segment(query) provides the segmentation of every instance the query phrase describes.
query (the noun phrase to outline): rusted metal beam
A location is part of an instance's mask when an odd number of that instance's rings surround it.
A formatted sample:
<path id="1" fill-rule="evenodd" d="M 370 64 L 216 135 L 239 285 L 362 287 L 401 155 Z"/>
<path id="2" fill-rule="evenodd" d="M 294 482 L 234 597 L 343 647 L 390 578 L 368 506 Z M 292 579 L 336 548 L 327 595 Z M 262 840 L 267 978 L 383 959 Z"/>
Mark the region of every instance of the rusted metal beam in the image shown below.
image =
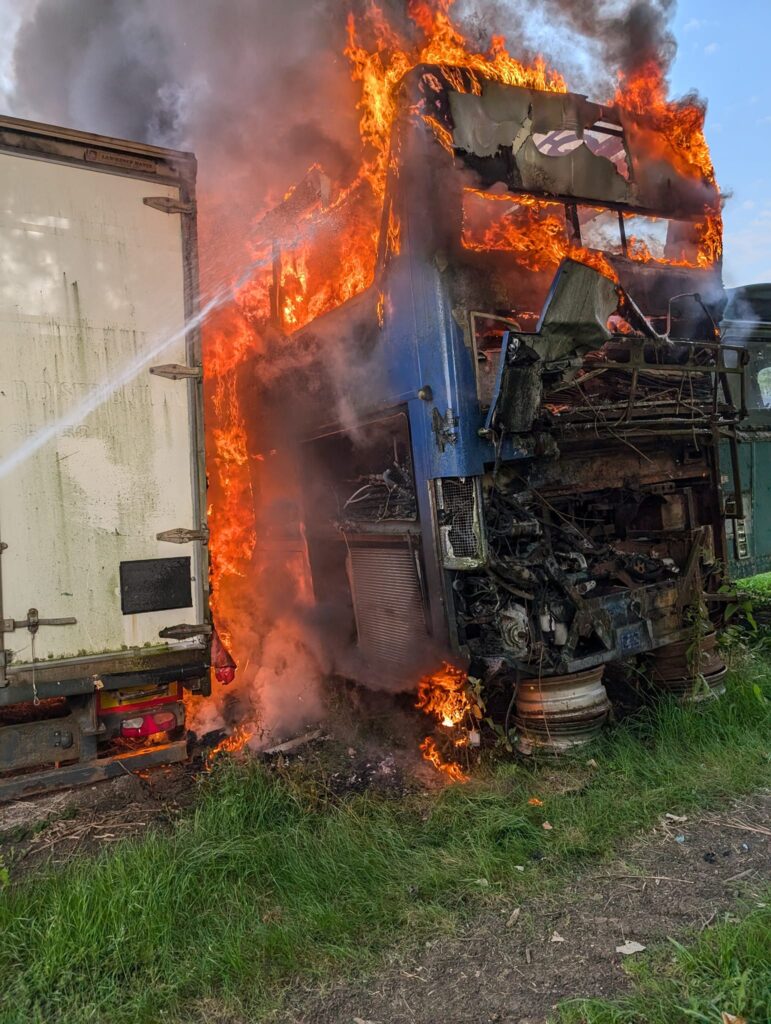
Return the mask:
<path id="1" fill-rule="evenodd" d="M 89 784 L 160 765 L 182 762 L 187 758 L 186 742 L 182 740 L 136 752 L 43 771 L 0 779 L 0 803 L 21 799 L 51 791 Z"/>

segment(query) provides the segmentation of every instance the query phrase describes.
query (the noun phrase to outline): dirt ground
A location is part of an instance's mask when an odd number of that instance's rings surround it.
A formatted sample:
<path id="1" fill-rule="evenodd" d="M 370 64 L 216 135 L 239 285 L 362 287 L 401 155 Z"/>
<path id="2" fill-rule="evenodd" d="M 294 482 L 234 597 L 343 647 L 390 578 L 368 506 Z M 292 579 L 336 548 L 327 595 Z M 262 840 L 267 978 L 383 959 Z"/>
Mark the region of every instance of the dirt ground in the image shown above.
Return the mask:
<path id="1" fill-rule="evenodd" d="M 139 775 L 129 774 L 93 785 L 36 797 L 0 806 L 0 854 L 15 881 L 44 866 L 58 867 L 75 857 L 93 854 L 112 843 L 146 831 L 149 826 L 166 827 L 195 799 L 195 778 L 200 772 L 200 765 L 190 763 L 165 766 Z"/>
<path id="2" fill-rule="evenodd" d="M 298 990 L 291 1007 L 276 1020 L 288 1024 L 542 1024 L 557 1003 L 570 997 L 619 995 L 629 983 L 622 966 L 627 957 L 616 949 L 630 940 L 645 946 L 709 926 L 742 900 L 760 899 L 771 878 L 771 847 L 767 833 L 771 816 L 771 793 L 764 793 L 734 804 L 724 811 L 685 820 L 663 819 L 654 832 L 629 844 L 612 863 L 593 867 L 556 895 L 517 906 L 508 903 L 475 919 L 456 936 L 431 942 L 420 954 L 406 959 L 395 958 L 378 974 L 325 990 Z"/>

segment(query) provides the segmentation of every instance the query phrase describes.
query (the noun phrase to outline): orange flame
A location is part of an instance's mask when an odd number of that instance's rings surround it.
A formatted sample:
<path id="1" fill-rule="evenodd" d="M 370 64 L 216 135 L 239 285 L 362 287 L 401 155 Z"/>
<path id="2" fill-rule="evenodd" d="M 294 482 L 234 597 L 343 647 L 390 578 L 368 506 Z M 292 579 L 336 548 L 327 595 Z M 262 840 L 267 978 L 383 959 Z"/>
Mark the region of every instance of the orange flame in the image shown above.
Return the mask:
<path id="1" fill-rule="evenodd" d="M 619 74 L 619 83 L 614 99 L 619 106 L 644 118 L 654 131 L 645 132 L 644 149 L 649 155 L 655 156 L 657 151 L 674 165 L 677 171 L 685 177 L 716 186 L 716 176 L 708 144 L 704 132 L 704 108 L 692 100 L 674 102 L 667 100 L 667 88 L 663 68 L 651 59 L 629 76 Z M 719 201 L 715 206 L 705 208 L 705 220 L 697 225 L 700 238 L 697 266 L 709 267 L 722 257 L 722 217 Z M 627 126 L 627 131 L 643 130 Z"/>
<path id="2" fill-rule="evenodd" d="M 600 251 L 572 244 L 566 230 L 563 204 L 523 194 L 517 195 L 490 193 L 466 187 L 465 192 L 491 205 L 487 216 L 471 218 L 464 213 L 462 240 L 464 248 L 477 251 L 509 251 L 519 265 L 532 271 L 554 270 L 564 258 L 569 257 L 592 267 L 618 283 L 618 275 L 607 257 Z M 661 265 L 705 268 L 713 265 L 722 255 L 722 230 L 720 217 L 706 207 L 704 219 L 692 224 L 696 251 L 693 259 L 653 255 L 645 241 L 632 235 L 627 236 L 627 257 L 638 262 L 655 262 Z M 498 202 L 509 206 L 505 217 L 496 216 L 495 206 Z M 647 217 L 647 221 L 654 222 L 661 218 Z"/>
<path id="3" fill-rule="evenodd" d="M 628 76 L 619 74 L 619 85 L 614 99 L 619 106 L 633 113 L 645 116 L 660 135 L 671 147 L 668 157 L 674 157 L 678 171 L 686 177 L 700 178 L 714 185 L 716 180 L 714 168 L 704 132 L 704 110 L 699 104 L 691 101 L 672 102 L 667 99 L 667 86 L 662 66 L 652 59 Z"/>
<path id="4" fill-rule="evenodd" d="M 459 724 L 470 710 L 471 703 L 465 691 L 468 676 L 464 671 L 444 662 L 441 668 L 433 674 L 422 677 L 418 683 L 416 707 L 431 715 L 444 725 L 450 727 Z"/>
<path id="5" fill-rule="evenodd" d="M 466 672 L 444 662 L 441 668 L 434 673 L 421 678 L 418 684 L 416 707 L 433 717 L 445 728 L 453 728 L 463 723 L 471 713 L 472 704 L 466 689 L 468 677 Z M 444 761 L 433 738 L 427 736 L 419 746 L 424 758 L 454 781 L 466 782 L 467 777 L 456 763 Z"/>
<path id="6" fill-rule="evenodd" d="M 425 760 L 431 764 L 439 771 L 446 775 L 452 781 L 463 783 L 467 782 L 469 778 L 456 763 L 444 761 L 433 738 L 427 737 L 418 745 Z"/>
<path id="7" fill-rule="evenodd" d="M 504 219 L 495 216 L 489 225 L 481 229 L 464 218 L 462 243 L 465 248 L 478 251 L 497 250 L 511 252 L 519 265 L 533 271 L 554 270 L 566 256 L 593 267 L 613 281 L 618 281 L 617 273 L 603 253 L 583 247 L 571 245 L 565 226 L 564 208 L 562 204 L 526 195 L 517 196 L 490 194 L 474 189 L 466 189 L 467 193 L 492 204 L 491 211 L 499 200 L 511 205 L 511 213 Z"/>
<path id="8" fill-rule="evenodd" d="M 205 763 L 205 770 L 210 771 L 216 759 L 222 754 L 227 753 L 231 754 L 239 752 L 247 745 L 253 734 L 252 730 L 243 725 L 238 725 L 230 735 L 224 738 L 214 747 L 208 752 Z"/>
<path id="9" fill-rule="evenodd" d="M 213 470 L 211 538 L 213 590 L 217 611 L 222 611 L 219 594 L 222 577 L 244 575 L 256 543 L 251 477 L 246 456 L 246 432 L 234 383 L 223 378 L 261 345 L 257 325 L 269 322 L 271 307 L 278 310 L 283 331 L 293 332 L 366 289 L 373 282 L 378 241 L 380 214 L 389 168 L 396 169 L 397 161 L 390 151 L 393 124 L 397 114 L 397 90 L 403 76 L 420 63 L 441 63 L 452 77 L 451 66 L 459 65 L 469 70 L 467 82 L 457 76 L 457 88 L 481 92 L 480 77 L 557 92 L 567 91 L 565 81 L 539 58 L 530 68 L 509 55 L 501 38 L 496 36 L 487 55 L 473 52 L 449 17 L 452 0 L 411 0 L 407 13 L 424 38 L 420 44 L 408 49 L 373 2 L 360 25 L 349 16 L 345 50 L 353 79 L 360 84 L 360 132 L 364 154 L 359 172 L 349 186 L 323 202 L 309 185 L 307 197 L 300 187 L 289 188 L 283 201 L 292 205 L 291 225 L 293 237 L 279 252 L 279 295 L 271 298 L 271 268 L 255 276 L 236 296 L 237 309 L 206 329 L 209 440 Z M 399 252 L 402 228 L 394 211 L 389 211 L 385 241 L 390 254 Z M 373 36 L 375 42 L 370 50 L 359 39 L 360 26 Z M 432 122 L 433 131 L 442 137 L 442 125 Z M 451 143 L 445 129 L 444 145 Z"/>
<path id="10" fill-rule="evenodd" d="M 524 65 L 509 54 L 502 37 L 494 36 L 488 54 L 473 52 L 448 14 L 454 0 L 410 0 L 407 14 L 424 36 L 424 43 L 411 50 L 404 49 L 398 36 L 387 22 L 382 11 L 374 2 L 370 2 L 365 21 L 375 40 L 374 49 L 367 49 L 360 40 L 358 23 L 352 13 L 348 19 L 348 43 L 344 51 L 352 66 L 352 78 L 361 84 L 360 117 L 360 133 L 365 149 L 375 153 L 363 163 L 361 174 L 370 184 L 375 195 L 381 200 L 385 193 L 392 129 L 397 113 L 397 88 L 406 74 L 419 64 L 436 64 L 451 73 L 450 68 L 461 67 L 470 72 L 469 86 L 459 77 L 454 82 L 459 91 L 481 92 L 480 78 L 552 92 L 567 92 L 566 82 L 558 72 L 548 68 L 540 56 L 532 66 Z M 448 136 L 438 133 L 446 144 Z M 434 130 L 442 127 L 435 121 Z"/>

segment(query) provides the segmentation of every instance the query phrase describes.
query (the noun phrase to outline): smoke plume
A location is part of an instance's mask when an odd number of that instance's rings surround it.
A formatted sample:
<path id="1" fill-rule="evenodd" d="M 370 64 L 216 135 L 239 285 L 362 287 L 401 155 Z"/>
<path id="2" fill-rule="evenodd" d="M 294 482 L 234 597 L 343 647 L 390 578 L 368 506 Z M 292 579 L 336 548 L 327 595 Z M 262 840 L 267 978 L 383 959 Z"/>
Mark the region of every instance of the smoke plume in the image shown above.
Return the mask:
<path id="1" fill-rule="evenodd" d="M 281 195 L 311 163 L 318 162 L 339 181 L 358 166 L 357 98 L 343 50 L 348 9 L 366 9 L 367 0 L 339 4 L 333 0 L 226 0 L 215 5 L 197 0 L 135 0 L 130 4 L 117 0 L 27 0 L 26 16 L 19 29 L 14 52 L 15 87 L 9 101 L 11 113 L 104 134 L 195 150 L 201 162 L 202 182 L 213 194 L 231 197 L 228 225 L 250 224 L 256 213 Z M 627 71 L 654 54 L 666 66 L 676 49 L 668 26 L 675 0 L 464 0 L 457 0 L 451 14 L 483 49 L 493 34 L 506 34 L 512 52 L 521 57 L 539 52 L 601 98 L 612 90 L 617 70 Z M 384 6 L 390 20 L 409 37 L 408 0 L 389 0 Z"/>

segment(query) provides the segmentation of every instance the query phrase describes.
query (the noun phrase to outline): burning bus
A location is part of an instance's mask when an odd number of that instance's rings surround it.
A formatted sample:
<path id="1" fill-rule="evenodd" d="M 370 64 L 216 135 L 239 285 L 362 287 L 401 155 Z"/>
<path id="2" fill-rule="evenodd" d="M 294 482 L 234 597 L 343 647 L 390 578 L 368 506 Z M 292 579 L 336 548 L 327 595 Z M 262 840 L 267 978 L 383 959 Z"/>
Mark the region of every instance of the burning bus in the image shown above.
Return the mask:
<path id="1" fill-rule="evenodd" d="M 254 486 L 278 515 L 261 540 L 304 554 L 316 604 L 328 612 L 329 634 L 348 676 L 411 685 L 447 658 L 480 681 L 488 711 L 516 730 L 520 749 L 564 749 L 594 736 L 610 710 L 605 684 L 634 662 L 656 687 L 682 698 L 720 693 L 726 669 L 715 646 L 726 560 L 725 516 L 740 514 L 741 493 L 723 494 L 720 477 L 738 479 L 737 427 L 745 413 L 744 351 L 721 339 L 720 200 L 708 156 L 670 122 L 554 88 L 506 84 L 465 67 L 437 64 L 414 67 L 399 83 L 387 161 L 376 266 L 370 286 L 323 316 L 299 315 L 303 282 L 315 269 L 296 248 L 305 208 L 313 208 L 333 223 L 339 202 L 317 167 L 262 224 L 273 245 L 273 279 L 267 284 L 274 338 L 261 355 L 240 363 L 236 392 L 241 410 L 259 409 L 259 417 L 245 416 L 246 446 L 254 454 Z M 281 363 L 285 345 L 295 354 L 285 371 L 265 367 Z"/>

